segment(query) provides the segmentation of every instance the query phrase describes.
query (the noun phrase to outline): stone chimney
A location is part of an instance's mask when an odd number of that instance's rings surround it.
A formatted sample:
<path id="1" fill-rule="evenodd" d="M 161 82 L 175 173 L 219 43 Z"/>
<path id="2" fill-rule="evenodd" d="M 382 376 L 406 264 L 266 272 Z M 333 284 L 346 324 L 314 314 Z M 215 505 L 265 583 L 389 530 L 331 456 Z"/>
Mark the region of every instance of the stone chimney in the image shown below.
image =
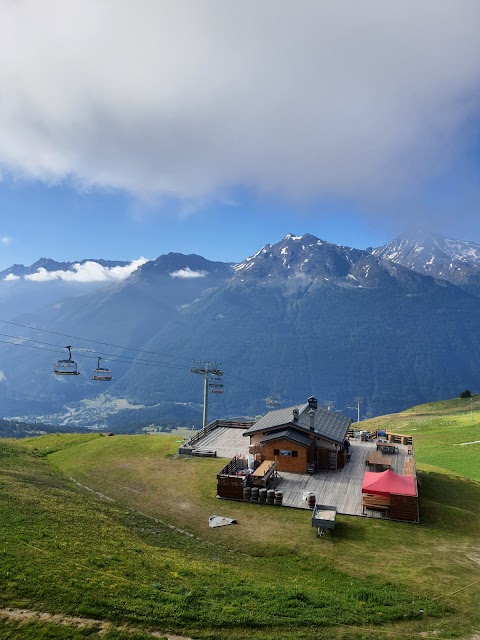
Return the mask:
<path id="1" fill-rule="evenodd" d="M 293 411 L 293 420 L 294 422 L 298 421 L 299 413 L 298 409 L 296 408 L 294 408 Z"/>
<path id="2" fill-rule="evenodd" d="M 313 408 L 311 409 L 310 409 L 308 413 L 310 422 L 310 431 L 314 431 L 314 423 L 316 412 Z"/>
<path id="3" fill-rule="evenodd" d="M 312 396 L 307 399 L 308 404 L 311 408 L 316 410 L 318 407 L 318 402 L 316 397 Z"/>

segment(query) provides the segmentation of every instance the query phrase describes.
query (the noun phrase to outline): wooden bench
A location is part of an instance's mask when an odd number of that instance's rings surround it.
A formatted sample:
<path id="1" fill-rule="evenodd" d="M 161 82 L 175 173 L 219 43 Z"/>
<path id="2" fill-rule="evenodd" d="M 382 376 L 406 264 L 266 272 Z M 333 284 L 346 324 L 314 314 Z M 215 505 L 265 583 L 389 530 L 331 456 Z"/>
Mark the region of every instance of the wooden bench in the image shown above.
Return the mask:
<path id="1" fill-rule="evenodd" d="M 390 442 L 398 444 L 409 445 L 413 445 L 413 437 L 410 435 L 401 434 L 388 431 L 386 431 L 387 437 Z"/>
<path id="2" fill-rule="evenodd" d="M 205 457 L 217 457 L 217 454 L 215 450 L 211 450 L 193 449 L 191 453 L 192 456 Z"/>
<path id="3" fill-rule="evenodd" d="M 378 495 L 372 494 L 363 494 L 362 501 L 363 513 L 365 513 L 365 509 L 380 511 L 384 511 L 387 516 L 390 506 L 390 499 Z"/>
<path id="4" fill-rule="evenodd" d="M 276 461 L 268 460 L 264 460 L 261 464 L 251 475 L 252 486 L 257 486 L 260 488 L 267 488 L 276 473 L 277 465 Z"/>
<path id="5" fill-rule="evenodd" d="M 376 471 L 380 470 L 390 469 L 392 465 L 392 458 L 384 455 L 378 451 L 374 451 L 368 455 L 366 461 L 366 465 L 371 467 L 375 467 Z M 382 467 L 382 469 L 377 468 Z"/>
<path id="6" fill-rule="evenodd" d="M 384 453 L 392 453 L 394 454 L 398 449 L 398 447 L 392 442 L 378 442 L 377 441 L 376 446 L 377 451 L 380 450 Z"/>

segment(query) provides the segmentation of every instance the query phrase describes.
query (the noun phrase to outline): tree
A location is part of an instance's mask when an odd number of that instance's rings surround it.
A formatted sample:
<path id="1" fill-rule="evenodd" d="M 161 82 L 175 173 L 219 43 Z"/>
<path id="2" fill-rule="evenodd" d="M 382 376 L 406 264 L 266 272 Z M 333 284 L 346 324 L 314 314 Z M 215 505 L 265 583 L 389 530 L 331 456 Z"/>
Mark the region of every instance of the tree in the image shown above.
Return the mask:
<path id="1" fill-rule="evenodd" d="M 470 390 L 466 389 L 466 390 L 460 393 L 459 397 L 462 398 L 469 398 L 471 397 L 471 393 Z"/>

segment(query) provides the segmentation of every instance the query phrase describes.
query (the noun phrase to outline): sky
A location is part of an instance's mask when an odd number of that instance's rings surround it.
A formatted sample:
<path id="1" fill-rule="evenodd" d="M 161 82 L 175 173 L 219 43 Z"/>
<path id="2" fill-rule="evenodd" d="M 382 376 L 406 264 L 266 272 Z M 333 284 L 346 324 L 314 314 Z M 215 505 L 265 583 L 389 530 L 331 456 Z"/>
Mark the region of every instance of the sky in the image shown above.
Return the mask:
<path id="1" fill-rule="evenodd" d="M 336 0 L 230 0 L 2 0 L 0 8 L 0 270 L 14 263 L 30 264 L 42 256 L 58 260 L 154 258 L 166 252 L 198 253 L 212 260 L 240 261 L 265 244 L 308 232 L 331 242 L 362 248 L 384 244 L 406 229 L 421 228 L 480 243 L 480 37 L 480 3 L 476 0 Z"/>

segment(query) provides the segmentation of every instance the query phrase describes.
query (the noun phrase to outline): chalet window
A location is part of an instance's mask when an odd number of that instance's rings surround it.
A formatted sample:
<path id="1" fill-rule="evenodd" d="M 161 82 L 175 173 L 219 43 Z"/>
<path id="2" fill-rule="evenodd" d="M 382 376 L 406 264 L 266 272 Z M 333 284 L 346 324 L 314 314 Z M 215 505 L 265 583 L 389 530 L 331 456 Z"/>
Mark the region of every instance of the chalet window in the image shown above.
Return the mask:
<path id="1" fill-rule="evenodd" d="M 298 457 L 298 451 L 293 450 L 292 453 L 292 457 Z"/>
<path id="2" fill-rule="evenodd" d="M 274 449 L 274 455 L 277 456 L 279 455 L 279 449 Z"/>

